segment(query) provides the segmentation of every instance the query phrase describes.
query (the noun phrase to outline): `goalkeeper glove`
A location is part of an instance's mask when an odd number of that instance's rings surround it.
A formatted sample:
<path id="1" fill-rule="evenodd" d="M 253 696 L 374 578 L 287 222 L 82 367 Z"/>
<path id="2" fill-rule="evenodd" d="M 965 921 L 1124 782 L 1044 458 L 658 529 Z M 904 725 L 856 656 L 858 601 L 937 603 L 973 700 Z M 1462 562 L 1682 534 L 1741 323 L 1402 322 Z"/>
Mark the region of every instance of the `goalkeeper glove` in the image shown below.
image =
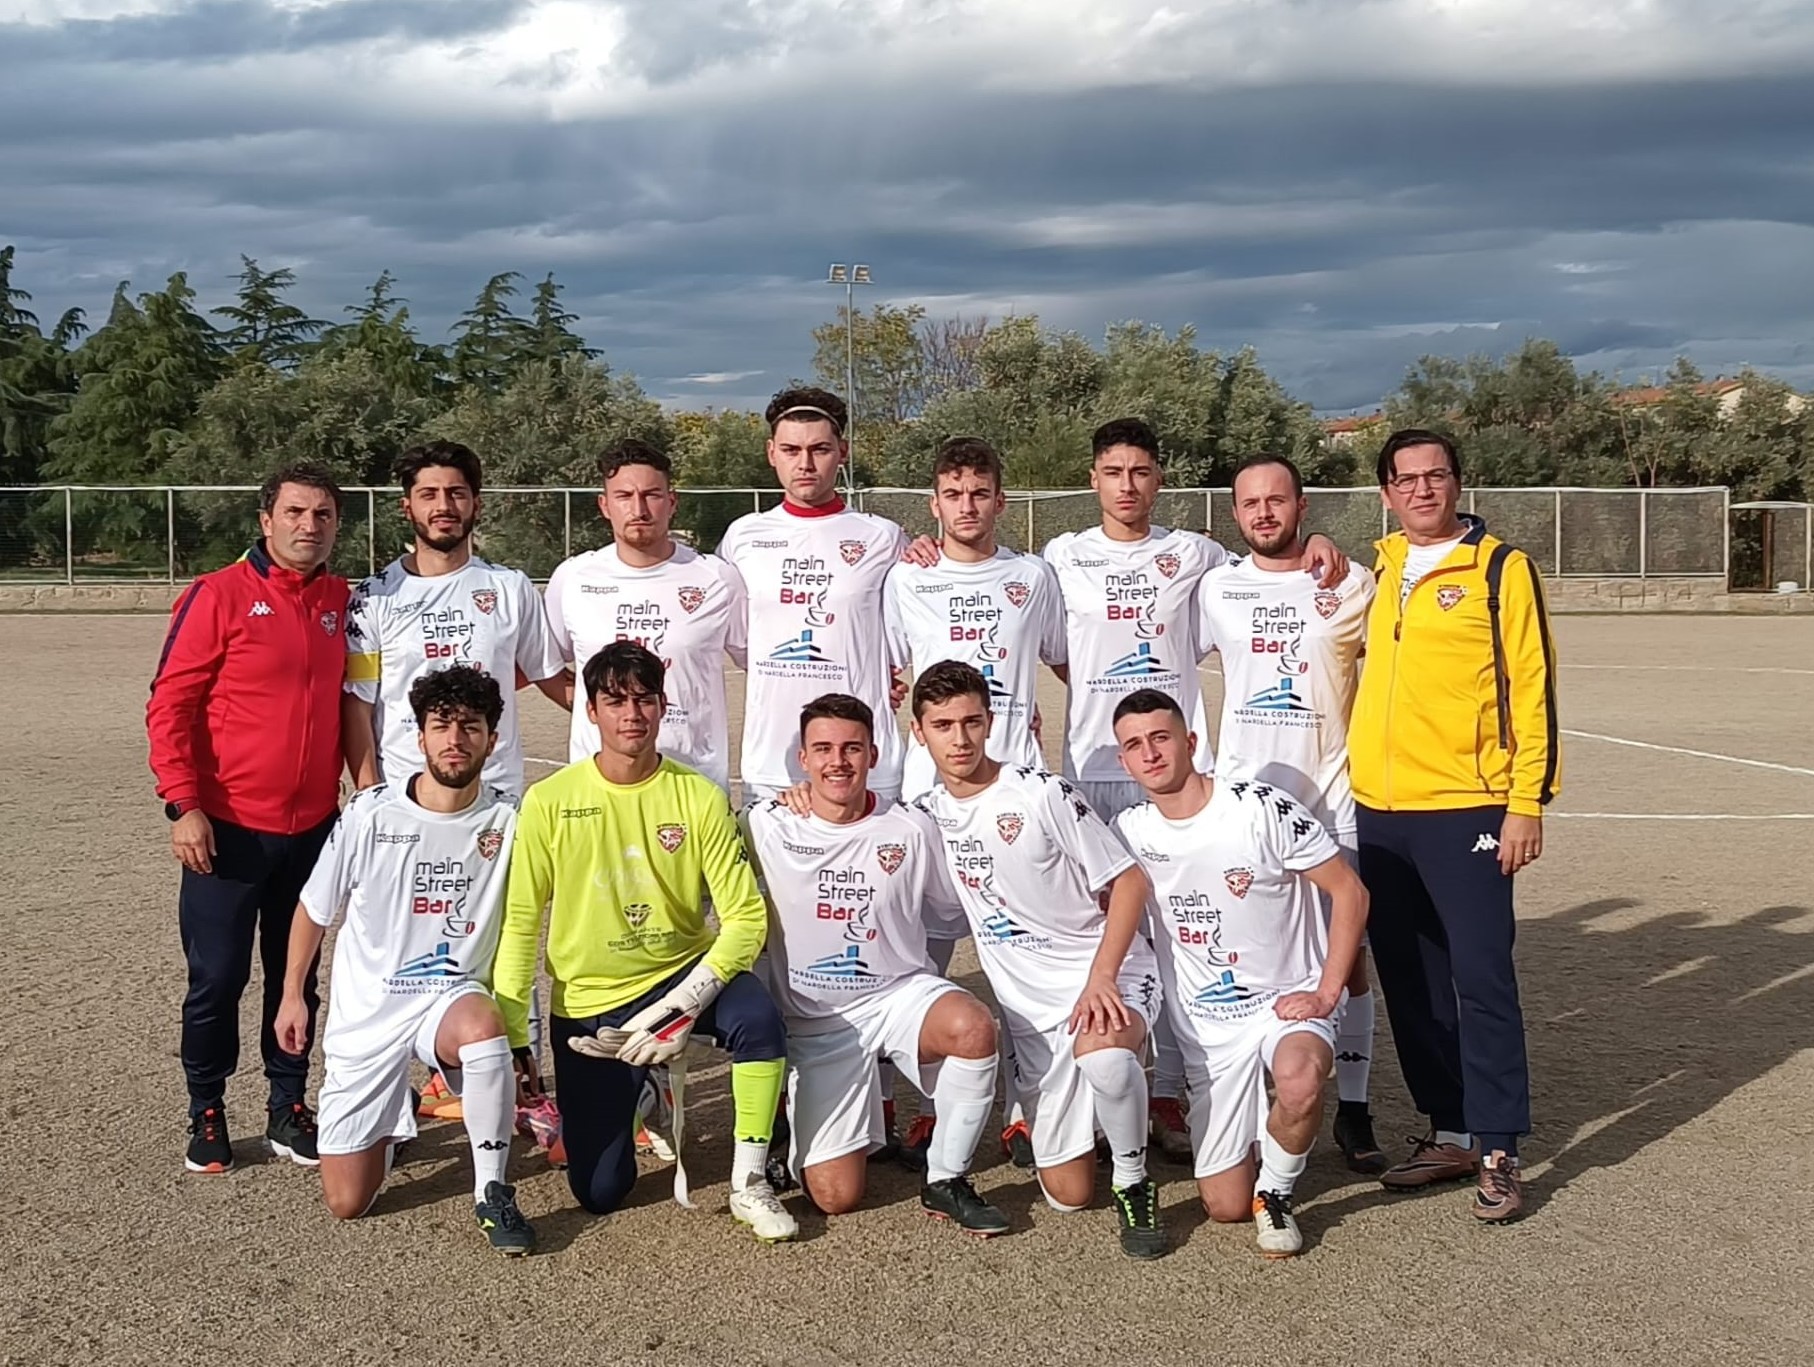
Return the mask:
<path id="1" fill-rule="evenodd" d="M 592 1057 L 614 1059 L 633 1066 L 645 1067 L 668 1063 L 682 1054 L 699 1015 L 715 1000 L 723 985 L 711 968 L 701 961 L 676 987 L 618 1027 L 603 1027 L 592 1036 L 576 1036 L 568 1042 L 575 1051 Z"/>

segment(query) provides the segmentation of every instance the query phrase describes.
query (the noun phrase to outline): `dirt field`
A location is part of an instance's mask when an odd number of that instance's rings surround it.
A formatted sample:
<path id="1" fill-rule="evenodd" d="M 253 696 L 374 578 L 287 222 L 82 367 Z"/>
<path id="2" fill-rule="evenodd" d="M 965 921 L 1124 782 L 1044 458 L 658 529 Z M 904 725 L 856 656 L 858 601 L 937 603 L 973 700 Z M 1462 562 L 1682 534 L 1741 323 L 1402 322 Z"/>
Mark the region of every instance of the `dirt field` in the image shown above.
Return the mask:
<path id="1" fill-rule="evenodd" d="M 1175 1252 L 1150 1266 L 1121 1258 L 1107 1209 L 1060 1217 L 991 1151 L 978 1185 L 1015 1219 L 1015 1236 L 979 1245 L 921 1217 L 907 1173 L 877 1170 L 867 1211 L 827 1222 L 803 1209 L 799 1244 L 760 1248 L 724 1212 L 729 1152 L 724 1071 L 702 1056 L 691 1112 L 699 1211 L 675 1208 L 664 1171 L 648 1171 L 631 1210 L 597 1221 L 576 1210 L 561 1176 L 519 1155 L 520 1200 L 542 1234 L 542 1256 L 506 1264 L 471 1229 L 466 1142 L 458 1126 L 433 1126 L 367 1220 L 340 1226 L 321 1208 L 315 1175 L 264 1155 L 254 1016 L 229 1099 L 240 1163 L 226 1178 L 183 1173 L 184 1095 L 175 1046 L 183 976 L 175 923 L 176 874 L 146 765 L 142 707 L 162 624 L 156 618 L 0 617 L 0 692 L 21 709 L 0 777 L 1 1084 L 7 1121 L 0 1138 L 11 1214 L 0 1227 L 11 1290 L 0 1302 L 0 1361 L 25 1363 L 256 1362 L 827 1364 L 850 1362 L 1176 1363 L 1697 1364 L 1731 1356 L 1760 1365 L 1814 1360 L 1814 898 L 1814 621 L 1691 618 L 1561 619 L 1566 782 L 1542 863 L 1520 881 L 1520 959 L 1536 1094 L 1530 1217 L 1504 1230 L 1475 1227 L 1464 1187 L 1398 1198 L 1349 1177 L 1323 1143 L 1300 1190 L 1307 1256 L 1284 1266 L 1259 1261 L 1248 1229 L 1205 1226 L 1184 1169 L 1160 1167 Z M 1383 1140 L 1417 1129 L 1381 1019 L 1374 1107 Z M 527 694 L 529 754 L 563 756 L 565 717 Z M 967 951 L 959 974 L 980 986 Z"/>

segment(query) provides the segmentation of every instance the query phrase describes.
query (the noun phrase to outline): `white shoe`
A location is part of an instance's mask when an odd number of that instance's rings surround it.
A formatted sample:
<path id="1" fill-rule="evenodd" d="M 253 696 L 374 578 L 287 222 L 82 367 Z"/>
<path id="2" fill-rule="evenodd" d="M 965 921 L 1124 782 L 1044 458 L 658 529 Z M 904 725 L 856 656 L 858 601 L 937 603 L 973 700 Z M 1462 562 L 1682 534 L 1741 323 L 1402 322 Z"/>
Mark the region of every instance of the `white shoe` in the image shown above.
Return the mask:
<path id="1" fill-rule="evenodd" d="M 750 1227 L 758 1240 L 768 1244 L 795 1239 L 798 1231 L 797 1221 L 785 1208 L 769 1183 L 761 1178 L 754 1178 L 743 1188 L 732 1193 L 729 1203 L 731 1213 L 735 1220 Z"/>
<path id="2" fill-rule="evenodd" d="M 674 1162 L 677 1152 L 667 1136 L 672 1133 L 673 1119 L 672 1094 L 669 1071 L 664 1065 L 649 1069 L 638 1102 L 638 1131 L 635 1144 L 638 1152 L 651 1154 L 664 1162 Z"/>
<path id="3" fill-rule="evenodd" d="M 1253 1217 L 1257 1233 L 1257 1242 L 1263 1257 L 1270 1259 L 1282 1259 L 1297 1255 L 1302 1249 L 1302 1234 L 1291 1210 L 1289 1197 L 1273 1192 L 1256 1192 L 1253 1201 Z"/>

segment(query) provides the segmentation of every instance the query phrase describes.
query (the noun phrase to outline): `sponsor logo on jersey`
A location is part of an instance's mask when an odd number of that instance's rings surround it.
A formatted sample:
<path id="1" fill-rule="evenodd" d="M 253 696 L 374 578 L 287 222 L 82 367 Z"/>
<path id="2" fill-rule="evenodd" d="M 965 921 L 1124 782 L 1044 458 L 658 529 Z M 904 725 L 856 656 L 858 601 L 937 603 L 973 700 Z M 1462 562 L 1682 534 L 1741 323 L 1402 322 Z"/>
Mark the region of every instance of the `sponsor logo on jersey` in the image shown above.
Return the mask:
<path id="1" fill-rule="evenodd" d="M 1282 677 L 1274 687 L 1261 690 L 1246 700 L 1241 710 L 1272 713 L 1312 714 L 1314 710 L 1295 692 L 1292 677 Z"/>
<path id="2" fill-rule="evenodd" d="M 1170 672 L 1160 658 L 1153 653 L 1151 643 L 1142 641 L 1134 651 L 1117 659 L 1105 670 L 1105 677 L 1111 679 L 1142 678 Z"/>
<path id="3" fill-rule="evenodd" d="M 1220 594 L 1222 601 L 1247 601 L 1260 599 L 1262 595 L 1257 591 L 1237 591 L 1224 589 Z"/>
<path id="4" fill-rule="evenodd" d="M 1014 844 L 1024 828 L 1024 815 L 1020 813 L 1001 813 L 996 816 L 996 825 L 998 834 L 1005 844 Z"/>
<path id="5" fill-rule="evenodd" d="M 1467 591 L 1466 587 L 1461 585 L 1445 585 L 1439 587 L 1436 592 L 1437 601 L 1441 609 L 1447 611 L 1453 608 L 1463 600 Z"/>
<path id="6" fill-rule="evenodd" d="M 337 634 L 339 623 L 339 616 L 337 612 L 329 611 L 321 614 L 319 620 L 321 627 L 325 634 L 331 637 Z"/>
<path id="7" fill-rule="evenodd" d="M 273 610 L 265 600 L 256 600 L 248 612 L 246 617 L 262 617 L 275 615 Z"/>
<path id="8" fill-rule="evenodd" d="M 1323 619 L 1330 619 L 1339 609 L 1343 600 L 1339 593 L 1329 590 L 1317 590 L 1313 598 L 1313 607 Z"/>
<path id="9" fill-rule="evenodd" d="M 877 862 L 885 874 L 893 875 L 900 869 L 904 861 L 906 850 L 904 843 L 881 843 L 876 848 Z"/>
<path id="10" fill-rule="evenodd" d="M 1235 897 L 1244 899 L 1251 887 L 1254 880 L 1253 870 L 1243 866 L 1223 870 L 1223 877 L 1226 885 Z"/>
<path id="11" fill-rule="evenodd" d="M 621 590 L 620 585 L 612 584 L 597 585 L 593 584 L 582 584 L 579 589 L 582 594 L 606 596 L 618 594 Z"/>
<path id="12" fill-rule="evenodd" d="M 672 855 L 679 850 L 687 835 L 687 827 L 680 823 L 665 823 L 658 826 L 656 832 L 658 840 L 664 850 Z"/>
<path id="13" fill-rule="evenodd" d="M 421 838 L 419 833 L 388 832 L 381 831 L 373 833 L 373 844 L 410 844 L 417 843 Z"/>
<path id="14" fill-rule="evenodd" d="M 495 829 L 479 832 L 476 843 L 479 854 L 488 861 L 494 859 L 500 850 L 504 840 L 504 831 Z"/>
<path id="15" fill-rule="evenodd" d="M 1180 558 L 1175 554 L 1167 552 L 1155 556 L 1153 563 L 1156 569 L 1168 579 L 1174 578 L 1181 565 Z"/>
<path id="16" fill-rule="evenodd" d="M 407 961 L 385 979 L 386 989 L 398 994 L 430 992 L 439 992 L 447 979 L 463 976 L 458 960 L 451 955 L 451 943 L 441 941 L 429 952 Z"/>
<path id="17" fill-rule="evenodd" d="M 864 557 L 868 548 L 865 542 L 858 540 L 844 540 L 839 543 L 840 555 L 846 565 L 855 567 Z"/>
<path id="18" fill-rule="evenodd" d="M 814 858 L 823 857 L 827 851 L 822 847 L 813 847 L 798 845 L 783 839 L 782 844 L 784 849 L 793 854 L 805 857 Z M 773 805 L 785 809 L 784 805 L 777 800 Z"/>
<path id="19" fill-rule="evenodd" d="M 794 972 L 798 977 L 808 980 L 817 980 L 821 985 L 854 986 L 866 985 L 877 980 L 877 976 L 863 959 L 859 945 L 851 944 L 841 951 L 808 963 Z"/>
<path id="20" fill-rule="evenodd" d="M 756 540 L 751 543 L 752 549 L 788 549 L 791 543 L 786 540 Z"/>
<path id="21" fill-rule="evenodd" d="M 769 659 L 780 662 L 825 664 L 830 662 L 823 649 L 814 642 L 813 627 L 803 628 L 799 635 L 781 643 L 770 652 Z"/>
<path id="22" fill-rule="evenodd" d="M 634 902 L 623 905 L 622 912 L 627 922 L 633 928 L 640 928 L 648 919 L 652 912 L 651 904 L 640 902 Z"/>
<path id="23" fill-rule="evenodd" d="M 560 819 L 581 819 L 599 816 L 602 812 L 602 806 L 591 806 L 591 807 L 563 809 L 559 812 Z"/>
<path id="24" fill-rule="evenodd" d="M 497 607 L 498 597 L 497 592 L 493 589 L 479 589 L 473 591 L 471 596 L 475 608 L 484 614 L 489 615 L 493 613 Z"/>
<path id="25" fill-rule="evenodd" d="M 995 674 L 993 664 L 986 664 L 981 667 L 980 671 L 988 687 L 992 711 L 1000 711 L 1011 706 L 1013 700 L 1012 694 L 1006 686 Z"/>
<path id="26" fill-rule="evenodd" d="M 1107 566 L 1108 561 L 1104 559 L 1075 559 L 1070 563 L 1079 568 L 1102 568 Z"/>
<path id="27" fill-rule="evenodd" d="M 1024 607 L 1030 596 L 1030 586 L 1024 581 L 1015 580 L 1006 582 L 1003 587 L 1004 595 L 1013 606 L 1018 609 Z"/>
<path id="28" fill-rule="evenodd" d="M 705 589 L 698 586 L 683 586 L 677 590 L 677 601 L 682 610 L 691 616 L 703 603 L 705 599 Z"/>
<path id="29" fill-rule="evenodd" d="M 1214 982 L 1197 994 L 1192 1003 L 1200 1008 L 1212 1008 L 1238 1005 L 1254 996 L 1253 989 L 1237 983 L 1233 971 L 1225 969 Z"/>

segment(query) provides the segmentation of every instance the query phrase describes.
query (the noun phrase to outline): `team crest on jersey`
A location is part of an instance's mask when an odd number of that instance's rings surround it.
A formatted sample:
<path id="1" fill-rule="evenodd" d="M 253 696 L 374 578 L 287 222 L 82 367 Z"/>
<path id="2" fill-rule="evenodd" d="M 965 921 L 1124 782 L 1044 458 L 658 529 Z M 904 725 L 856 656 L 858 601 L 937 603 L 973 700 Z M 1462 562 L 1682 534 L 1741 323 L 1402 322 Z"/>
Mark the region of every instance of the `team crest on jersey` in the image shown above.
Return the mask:
<path id="1" fill-rule="evenodd" d="M 695 612 L 703 604 L 705 597 L 705 590 L 697 586 L 683 586 L 677 592 L 677 600 L 683 611 L 690 615 Z"/>
<path id="2" fill-rule="evenodd" d="M 903 864 L 906 851 L 904 845 L 899 843 L 884 843 L 875 847 L 879 865 L 886 874 L 894 875 Z"/>
<path id="3" fill-rule="evenodd" d="M 848 566 L 855 566 L 863 559 L 868 549 L 865 542 L 858 540 L 845 540 L 839 542 L 839 549 L 841 557 Z"/>
<path id="4" fill-rule="evenodd" d="M 663 849 L 670 854 L 677 852 L 686 838 L 687 829 L 684 824 L 668 823 L 657 827 L 656 835 Z"/>
<path id="5" fill-rule="evenodd" d="M 1465 586 L 1459 585 L 1446 585 L 1438 588 L 1436 595 L 1439 606 L 1446 611 L 1451 609 L 1461 602 L 1467 591 Z"/>
<path id="6" fill-rule="evenodd" d="M 479 589 L 472 592 L 472 600 L 475 607 L 483 614 L 490 615 L 495 611 L 498 599 L 497 592 L 492 589 Z"/>
<path id="7" fill-rule="evenodd" d="M 1153 563 L 1160 573 L 1168 579 L 1174 578 L 1180 567 L 1180 558 L 1175 554 L 1167 552 L 1155 556 Z"/>
<path id="8" fill-rule="evenodd" d="M 503 844 L 504 834 L 501 830 L 491 829 L 479 833 L 476 843 L 479 854 L 488 861 L 495 858 Z"/>
<path id="9" fill-rule="evenodd" d="M 625 904 L 622 909 L 626 920 L 632 928 L 639 928 L 649 919 L 652 909 L 650 904 L 637 902 Z"/>
<path id="10" fill-rule="evenodd" d="M 996 821 L 999 837 L 1007 844 L 1014 843 L 1024 828 L 1024 816 L 1019 813 L 1004 813 L 997 816 Z"/>
<path id="11" fill-rule="evenodd" d="M 1030 586 L 1025 582 L 1016 580 L 1005 583 L 1003 587 L 1005 595 L 1012 605 L 1018 609 L 1024 607 L 1030 596 Z"/>
<path id="12" fill-rule="evenodd" d="M 1316 611 L 1322 618 L 1327 619 L 1333 617 L 1340 607 L 1342 600 L 1338 593 L 1328 590 L 1319 590 L 1314 594 L 1313 605 Z"/>
<path id="13" fill-rule="evenodd" d="M 1226 884 L 1235 897 L 1244 899 L 1252 885 L 1254 877 L 1252 869 L 1244 867 L 1225 869 L 1223 876 Z"/>
<path id="14" fill-rule="evenodd" d="M 338 613 L 330 611 L 321 614 L 319 620 L 324 633 L 331 637 L 338 633 L 339 617 Z"/>

